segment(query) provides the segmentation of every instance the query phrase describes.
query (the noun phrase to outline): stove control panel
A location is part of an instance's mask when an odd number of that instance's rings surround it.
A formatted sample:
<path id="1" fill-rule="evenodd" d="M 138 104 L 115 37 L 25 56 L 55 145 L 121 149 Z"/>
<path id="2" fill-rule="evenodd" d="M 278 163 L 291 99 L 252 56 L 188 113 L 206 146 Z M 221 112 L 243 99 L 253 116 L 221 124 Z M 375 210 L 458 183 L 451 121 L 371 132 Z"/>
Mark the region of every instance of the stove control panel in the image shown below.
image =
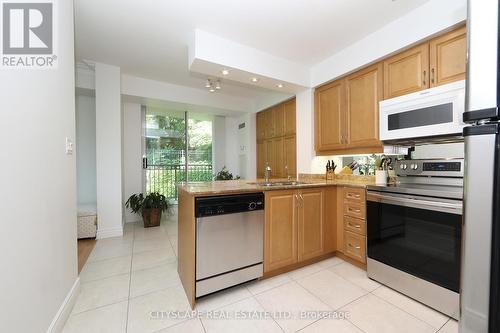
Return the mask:
<path id="1" fill-rule="evenodd" d="M 398 176 L 429 176 L 452 177 L 463 177 L 464 171 L 464 159 L 446 159 L 444 160 L 404 160 L 396 161 L 396 167 L 395 169 Z"/>

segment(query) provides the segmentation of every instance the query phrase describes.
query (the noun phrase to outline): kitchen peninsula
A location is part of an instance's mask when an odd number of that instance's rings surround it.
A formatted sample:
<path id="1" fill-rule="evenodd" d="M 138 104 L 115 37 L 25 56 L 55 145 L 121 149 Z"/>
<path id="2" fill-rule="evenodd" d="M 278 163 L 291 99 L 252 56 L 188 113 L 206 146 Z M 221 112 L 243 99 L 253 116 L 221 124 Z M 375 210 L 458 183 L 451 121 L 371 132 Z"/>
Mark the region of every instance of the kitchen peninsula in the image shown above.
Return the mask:
<path id="1" fill-rule="evenodd" d="M 262 279 L 286 272 L 337 255 L 361 267 L 366 266 L 365 241 L 365 186 L 374 183 L 374 177 L 354 176 L 336 176 L 334 180 L 325 181 L 324 176 L 299 175 L 299 182 L 291 182 L 276 180 L 265 186 L 263 182 L 246 180 L 184 183 L 179 185 L 178 232 L 178 272 L 191 307 L 195 308 L 195 301 L 199 294 L 196 289 L 197 281 L 197 202 L 204 198 L 245 197 L 244 194 L 263 194 L 263 210 L 260 215 L 263 220 L 262 238 L 263 266 L 263 274 Z M 215 262 L 224 259 L 214 258 Z M 232 250 L 226 247 L 227 253 Z M 213 216 L 214 222 L 218 216 Z"/>

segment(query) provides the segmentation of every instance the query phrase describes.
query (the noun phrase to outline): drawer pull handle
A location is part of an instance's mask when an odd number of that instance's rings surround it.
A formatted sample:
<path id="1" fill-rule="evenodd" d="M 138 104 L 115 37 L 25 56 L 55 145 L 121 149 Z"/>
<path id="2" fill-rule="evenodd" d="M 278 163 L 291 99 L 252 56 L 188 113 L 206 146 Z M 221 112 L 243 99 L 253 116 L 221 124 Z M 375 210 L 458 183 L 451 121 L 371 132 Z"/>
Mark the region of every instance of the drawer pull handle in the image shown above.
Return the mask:
<path id="1" fill-rule="evenodd" d="M 348 243 L 349 247 L 351 247 L 358 250 L 358 249 L 362 248 L 359 246 L 355 246 L 350 243 Z"/>
<path id="2" fill-rule="evenodd" d="M 348 196 L 350 198 L 360 198 L 360 195 L 359 194 L 355 194 L 349 193 Z"/>
<path id="3" fill-rule="evenodd" d="M 347 209 L 351 212 L 360 213 L 360 209 L 355 209 L 349 208 Z"/>
<path id="4" fill-rule="evenodd" d="M 361 226 L 359 225 L 354 225 L 350 222 L 348 222 L 348 225 L 351 227 L 357 228 L 361 228 Z"/>

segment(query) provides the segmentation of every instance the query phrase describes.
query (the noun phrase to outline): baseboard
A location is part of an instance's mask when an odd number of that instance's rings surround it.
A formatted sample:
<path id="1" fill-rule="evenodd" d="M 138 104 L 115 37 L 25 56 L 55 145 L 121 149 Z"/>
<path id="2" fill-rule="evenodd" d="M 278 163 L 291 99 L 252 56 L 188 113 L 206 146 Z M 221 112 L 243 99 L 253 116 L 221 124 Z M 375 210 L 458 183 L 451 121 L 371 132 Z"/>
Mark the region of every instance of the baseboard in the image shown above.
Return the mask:
<path id="1" fill-rule="evenodd" d="M 119 237 L 123 236 L 123 227 L 118 227 L 116 228 L 102 229 L 98 229 L 96 238 L 99 239 L 114 237 Z"/>
<path id="2" fill-rule="evenodd" d="M 47 328 L 47 333 L 57 333 L 61 332 L 72 310 L 75 303 L 80 290 L 80 278 L 78 277 L 64 300 L 55 316 L 48 329 Z"/>

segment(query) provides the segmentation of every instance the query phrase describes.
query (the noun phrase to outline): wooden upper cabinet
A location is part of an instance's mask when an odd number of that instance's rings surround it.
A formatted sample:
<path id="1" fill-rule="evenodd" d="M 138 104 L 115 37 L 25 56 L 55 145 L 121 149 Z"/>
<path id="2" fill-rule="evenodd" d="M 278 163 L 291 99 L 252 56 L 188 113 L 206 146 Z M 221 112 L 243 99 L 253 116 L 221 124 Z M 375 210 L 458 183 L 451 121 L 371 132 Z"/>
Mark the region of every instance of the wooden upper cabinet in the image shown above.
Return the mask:
<path id="1" fill-rule="evenodd" d="M 429 44 L 425 43 L 415 47 L 386 59 L 383 63 L 384 71 L 384 89 L 383 98 L 387 99 L 414 92 L 429 88 Z"/>
<path id="2" fill-rule="evenodd" d="M 275 169 L 275 158 L 276 156 L 275 151 L 275 147 L 273 139 L 266 139 L 264 142 L 265 146 L 264 151 L 265 149 L 265 158 L 264 163 L 263 170 L 265 170 L 265 168 L 268 164 L 271 168 L 271 176 L 273 176 L 273 173 Z"/>
<path id="3" fill-rule="evenodd" d="M 266 152 L 266 146 L 265 142 L 257 142 L 257 157 L 256 161 L 257 165 L 257 177 L 259 178 L 263 178 L 264 176 L 264 170 L 266 162 L 267 155 Z"/>
<path id="4" fill-rule="evenodd" d="M 263 112 L 259 112 L 256 116 L 256 136 L 258 141 L 264 140 L 265 138 L 265 132 L 266 128 L 265 123 L 265 113 Z"/>
<path id="5" fill-rule="evenodd" d="M 303 190 L 299 193 L 300 201 L 300 207 L 298 210 L 298 260 L 300 261 L 309 259 L 321 255 L 323 252 L 323 234 L 324 212 L 324 189 L 312 189 L 310 190 Z"/>
<path id="6" fill-rule="evenodd" d="M 345 83 L 346 88 L 347 134 L 349 148 L 377 146 L 381 144 L 379 140 L 379 101 L 382 100 L 383 90 L 383 64 L 379 63 L 354 73 L 347 77 Z"/>
<path id="7" fill-rule="evenodd" d="M 264 117 L 265 125 L 264 123 L 265 129 L 265 137 L 267 138 L 271 138 L 275 136 L 275 125 L 274 121 L 275 113 L 273 109 L 269 109 L 269 110 L 264 111 Z"/>
<path id="8" fill-rule="evenodd" d="M 328 151 L 345 148 L 345 135 L 344 131 L 345 115 L 345 103 L 344 80 L 338 80 L 324 86 L 317 88 L 315 92 L 315 143 L 316 151 Z"/>
<path id="9" fill-rule="evenodd" d="M 284 134 L 287 135 L 291 135 L 296 133 L 296 102 L 295 97 L 294 99 L 285 103 L 284 104 Z"/>
<path id="10" fill-rule="evenodd" d="M 272 168 L 271 172 L 271 176 L 274 178 L 280 178 L 285 177 L 284 170 L 284 141 L 283 137 L 279 138 L 276 138 L 272 140 L 273 150 L 274 151 L 273 164 L 271 167 Z"/>
<path id="11" fill-rule="evenodd" d="M 296 172 L 297 168 L 296 163 L 296 138 L 294 134 L 293 136 L 285 137 L 284 140 L 284 168 L 286 167 L 288 170 L 288 174 L 286 169 L 284 170 L 283 177 L 291 176 L 291 177 L 295 178 L 297 174 Z"/>
<path id="12" fill-rule="evenodd" d="M 284 135 L 284 125 L 285 117 L 284 113 L 285 109 L 283 104 L 278 105 L 272 109 L 272 112 L 274 112 L 274 136 L 280 136 Z"/>
<path id="13" fill-rule="evenodd" d="M 295 191 L 291 190 L 283 191 L 267 191 L 265 194 L 265 222 L 264 245 L 264 271 L 267 272 L 296 263 L 297 261 L 297 220 L 296 215 L 297 213 Z"/>
<path id="14" fill-rule="evenodd" d="M 464 25 L 463 27 L 436 38 L 430 41 L 430 83 L 431 87 L 437 86 L 451 82 L 465 79 L 466 67 L 466 52 L 467 48 L 466 33 L 466 28 Z"/>

